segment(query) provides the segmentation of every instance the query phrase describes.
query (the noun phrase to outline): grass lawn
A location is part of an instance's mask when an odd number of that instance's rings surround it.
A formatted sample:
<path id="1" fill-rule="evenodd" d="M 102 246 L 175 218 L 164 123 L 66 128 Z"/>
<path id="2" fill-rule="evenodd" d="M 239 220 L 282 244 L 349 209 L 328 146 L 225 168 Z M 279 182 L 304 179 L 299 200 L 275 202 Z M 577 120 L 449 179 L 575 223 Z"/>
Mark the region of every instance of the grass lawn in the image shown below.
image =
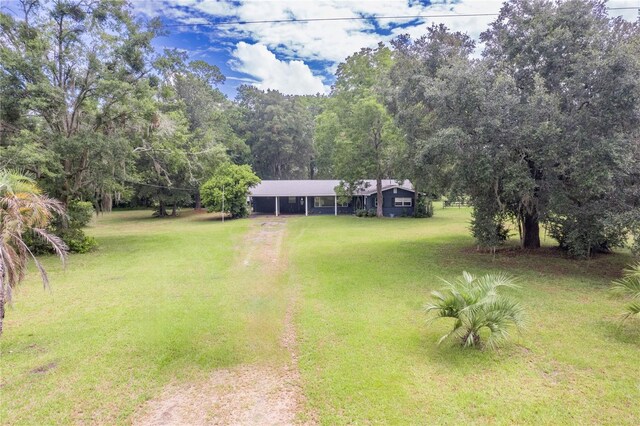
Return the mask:
<path id="1" fill-rule="evenodd" d="M 282 356 L 278 344 L 286 302 L 276 277 L 261 277 L 260 271 L 246 268 L 239 275 L 234 268 L 249 222 L 244 220 L 226 222 L 223 226 L 208 215 L 186 215 L 180 218 L 154 219 L 149 210 L 104 214 L 88 232 L 97 237 L 100 246 L 97 252 L 72 256 L 64 272 L 53 257 L 45 260 L 51 279 L 51 291 L 44 291 L 34 270 L 16 294 L 13 307 L 8 310 L 4 334 L 0 339 L 2 375 L 0 424 L 126 423 L 138 405 L 160 392 L 171 380 L 184 381 L 195 379 L 217 368 L 260 360 L 267 362 Z M 255 284 L 260 279 L 261 294 L 255 292 Z"/>
<path id="2" fill-rule="evenodd" d="M 295 319 L 299 343 L 299 363 L 309 411 L 323 424 L 543 423 L 600 424 L 637 424 L 640 414 L 640 324 L 619 327 L 616 316 L 624 304 L 607 293 L 608 284 L 631 259 L 627 254 L 606 255 L 587 261 L 566 260 L 546 249 L 540 254 L 517 254 L 507 251 L 493 256 L 476 252 L 468 233 L 469 209 L 437 209 L 435 218 L 382 220 L 350 217 L 288 218 L 284 248 L 288 267 L 281 275 L 262 274 L 259 267 L 241 268 L 242 252 L 247 245 L 260 243 L 246 239 L 251 220 L 213 222 L 208 215 L 186 214 L 177 219 L 151 219 L 148 211 L 118 212 L 100 217 L 89 231 L 100 243 L 98 252 L 73 256 L 64 272 L 51 257 L 45 260 L 51 275 L 52 291 L 43 291 L 34 271 L 20 288 L 7 315 L 1 346 L 0 424 L 126 423 L 144 401 L 158 395 L 167 383 L 195 380 L 218 368 L 249 363 L 279 363 L 286 355 L 278 343 L 291 288 L 300 288 L 299 310 Z M 477 274 L 503 269 L 521 278 L 519 296 L 528 311 L 528 330 L 498 351 L 463 350 L 450 346 L 435 346 L 438 339 L 451 325 L 447 320 L 427 325 L 423 307 L 431 290 L 440 287 L 439 277 L 452 278 L 464 270 Z"/>

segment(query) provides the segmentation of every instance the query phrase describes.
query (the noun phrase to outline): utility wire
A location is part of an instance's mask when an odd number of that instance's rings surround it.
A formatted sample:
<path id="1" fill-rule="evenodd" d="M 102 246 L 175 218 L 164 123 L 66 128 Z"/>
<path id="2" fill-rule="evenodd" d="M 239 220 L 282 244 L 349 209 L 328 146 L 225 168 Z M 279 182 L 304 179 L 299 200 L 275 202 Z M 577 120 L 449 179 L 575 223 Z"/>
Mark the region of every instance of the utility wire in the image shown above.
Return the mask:
<path id="1" fill-rule="evenodd" d="M 160 185 L 151 184 L 126 180 L 123 180 L 123 182 L 132 184 L 158 188 L 173 190 L 183 191 L 187 191 L 192 192 L 196 190 L 194 188 L 188 189 L 189 188 L 172 187 Z"/>
<path id="2" fill-rule="evenodd" d="M 338 17 L 324 18 L 289 19 L 269 20 L 239 21 L 213 22 L 186 24 L 188 23 L 172 24 L 167 24 L 163 27 L 183 27 L 206 26 L 213 26 L 218 27 L 222 26 L 256 24 L 279 23 L 299 23 L 316 22 L 339 21 L 372 20 L 405 19 L 410 20 L 424 18 L 451 18 L 499 16 L 499 13 L 468 13 L 466 14 L 439 14 L 417 15 L 381 16 Z M 640 7 L 626 6 L 628 7 L 611 7 L 606 9 L 610 11 L 619 10 L 636 10 L 640 11 Z"/>

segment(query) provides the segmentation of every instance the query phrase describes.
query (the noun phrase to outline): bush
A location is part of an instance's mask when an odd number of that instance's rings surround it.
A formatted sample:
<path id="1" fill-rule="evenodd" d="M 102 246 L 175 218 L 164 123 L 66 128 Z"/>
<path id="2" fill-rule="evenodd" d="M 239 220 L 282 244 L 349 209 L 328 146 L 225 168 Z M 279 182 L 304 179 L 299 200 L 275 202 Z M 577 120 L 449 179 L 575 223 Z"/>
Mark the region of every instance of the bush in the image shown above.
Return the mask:
<path id="1" fill-rule="evenodd" d="M 89 252 L 97 247 L 97 242 L 94 237 L 87 236 L 80 228 L 67 228 L 61 230 L 59 235 L 67 245 L 70 252 L 81 253 Z"/>
<path id="2" fill-rule="evenodd" d="M 414 217 L 419 218 L 429 218 L 433 216 L 434 212 L 432 200 L 428 197 L 422 196 L 418 196 L 416 207 L 414 211 Z"/>
<path id="3" fill-rule="evenodd" d="M 209 212 L 224 210 L 225 213 L 230 213 L 233 218 L 247 217 L 248 213 L 247 202 L 247 197 L 250 187 L 260 183 L 260 179 L 253 172 L 249 165 L 244 165 L 226 164 L 218 169 L 216 173 L 205 183 L 201 186 L 201 198 L 203 203 L 207 208 Z"/>
<path id="4" fill-rule="evenodd" d="M 57 217 L 48 228 L 49 232 L 61 238 L 68 247 L 70 252 L 81 253 L 85 253 L 92 250 L 97 247 L 97 241 L 92 237 L 86 236 L 81 228 L 87 225 L 91 220 L 94 213 L 93 203 L 75 200 L 68 204 L 66 217 Z M 51 247 L 46 241 L 42 241 L 37 235 L 27 234 L 24 237 L 27 244 L 31 251 L 35 254 L 53 253 Z"/>
<path id="5" fill-rule="evenodd" d="M 625 246 L 626 240 L 626 233 L 613 223 L 608 218 L 604 217 L 593 218 L 586 214 L 583 218 L 579 212 L 570 217 L 549 216 L 548 221 L 549 233 L 558 242 L 561 249 L 565 250 L 574 257 L 583 258 L 588 258 L 594 253 L 605 253 L 610 252 L 613 248 Z"/>
<path id="6" fill-rule="evenodd" d="M 503 245 L 510 235 L 509 229 L 505 226 L 503 216 L 499 214 L 488 213 L 480 209 L 477 208 L 472 211 L 471 229 L 473 235 L 480 246 L 492 248 L 494 249 L 499 246 Z"/>
<path id="7" fill-rule="evenodd" d="M 67 209 L 67 214 L 69 222 L 69 227 L 76 228 L 82 228 L 88 225 L 92 219 L 95 211 L 92 203 L 85 201 L 76 201 L 69 202 Z"/>
<path id="8" fill-rule="evenodd" d="M 481 333 L 484 329 L 490 333 L 485 346 L 494 347 L 509 337 L 509 327 L 522 328 L 524 321 L 524 310 L 518 302 L 498 293 L 502 287 L 515 288 L 514 279 L 504 274 L 490 274 L 477 278 L 467 272 L 463 272 L 463 277 L 451 282 L 445 281 L 446 287 L 439 291 L 432 292 L 432 303 L 428 304 L 426 308 L 427 312 L 435 312 L 435 319 L 442 318 L 452 318 L 456 320 L 452 330 L 440 338 L 439 343 L 449 339 L 456 339 L 465 347 L 481 347 Z"/>

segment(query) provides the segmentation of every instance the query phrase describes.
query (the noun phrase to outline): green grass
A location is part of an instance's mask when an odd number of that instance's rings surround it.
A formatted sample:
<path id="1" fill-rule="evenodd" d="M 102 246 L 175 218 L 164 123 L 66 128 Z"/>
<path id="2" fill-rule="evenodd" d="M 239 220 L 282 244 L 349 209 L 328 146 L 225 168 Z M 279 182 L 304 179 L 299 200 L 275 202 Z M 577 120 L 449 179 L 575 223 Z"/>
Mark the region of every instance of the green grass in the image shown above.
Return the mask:
<path id="1" fill-rule="evenodd" d="M 324 424 L 382 423 L 387 424 L 466 424 L 470 423 L 531 424 L 637 424 L 640 414 L 640 327 L 619 329 L 616 316 L 622 305 L 606 293 L 610 281 L 630 258 L 624 254 L 604 256 L 588 261 L 564 259 L 545 249 L 542 255 L 516 255 L 510 251 L 494 256 L 475 252 L 468 230 L 469 209 L 437 210 L 433 220 L 380 220 L 324 217 L 295 221 L 289 226 L 291 279 L 302 284 L 305 300 L 300 317 L 302 347 L 301 366 L 309 401 Z M 437 339 L 453 324 L 445 320 L 427 325 L 423 307 L 431 291 L 441 286 L 438 277 L 452 278 L 464 270 L 479 274 L 503 269 L 521 278 L 519 296 L 528 313 L 528 327 L 513 343 L 495 352 L 460 349 L 455 346 L 436 346 Z"/>
<path id="2" fill-rule="evenodd" d="M 281 357 L 278 342 L 285 305 L 280 284 L 250 268 L 239 274 L 234 266 L 249 221 L 229 221 L 222 226 L 207 215 L 190 215 L 177 219 L 152 219 L 149 211 L 105 214 L 89 232 L 97 238 L 101 247 L 97 252 L 72 256 L 64 272 L 52 257 L 45 260 L 51 279 L 51 291 L 44 291 L 34 271 L 16 293 L 5 324 L 5 333 L 0 339 L 2 354 L 2 403 L 0 420 L 1 424 L 123 423 L 143 401 L 154 396 L 171 380 L 183 381 L 197 378 L 216 368 L 256 361 L 271 362 Z"/>
<path id="3" fill-rule="evenodd" d="M 476 252 L 468 233 L 469 209 L 437 209 L 435 218 L 383 220 L 347 217 L 304 217 L 288 219 L 285 249 L 289 267 L 282 276 L 263 274 L 258 267 L 241 268 L 243 246 L 257 243 L 244 238 L 252 222 L 244 220 L 221 222 L 208 220 L 208 216 L 187 214 L 177 219 L 151 219 L 148 211 L 118 212 L 100 217 L 89 231 L 100 243 L 98 252 L 72 256 L 65 271 L 51 257 L 44 260 L 51 274 L 52 291 L 43 291 L 34 270 L 20 288 L 7 315 L 1 348 L 0 424 L 127 423 L 138 406 L 157 395 L 168 382 L 198 380 L 217 368 L 247 363 L 280 363 L 287 355 L 278 343 L 290 290 L 297 285 L 302 294 L 296 319 L 300 344 L 300 366 L 309 408 L 323 424 L 543 423 L 636 424 L 640 414 L 640 327 L 637 323 L 619 327 L 617 319 L 622 303 L 608 294 L 609 283 L 631 259 L 625 252 L 584 261 L 567 260 L 547 249 L 541 254 L 499 253 L 495 256 Z M 528 329 L 499 351 L 463 350 L 454 346 L 435 346 L 438 339 L 451 324 L 446 321 L 427 324 L 423 308 L 430 291 L 441 286 L 438 277 L 452 278 L 464 270 L 477 274 L 503 269 L 521 278 L 518 296 L 528 311 Z"/>

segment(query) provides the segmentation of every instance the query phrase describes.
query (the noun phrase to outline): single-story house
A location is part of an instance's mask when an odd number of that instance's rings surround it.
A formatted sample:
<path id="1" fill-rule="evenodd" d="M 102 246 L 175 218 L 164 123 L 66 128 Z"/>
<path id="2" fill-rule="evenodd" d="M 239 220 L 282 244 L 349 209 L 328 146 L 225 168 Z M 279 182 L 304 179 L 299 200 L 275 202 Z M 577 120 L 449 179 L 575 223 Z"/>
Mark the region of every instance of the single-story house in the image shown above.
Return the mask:
<path id="1" fill-rule="evenodd" d="M 377 205 L 376 186 L 376 180 L 364 180 L 347 203 L 339 203 L 335 189 L 342 183 L 338 180 L 264 180 L 249 190 L 249 197 L 253 213 L 273 214 L 277 215 L 282 214 L 353 214 L 359 209 L 375 209 Z M 414 190 L 410 181 L 406 180 L 402 182 L 389 179 L 382 180 L 383 210 L 384 216 L 414 215 Z"/>

